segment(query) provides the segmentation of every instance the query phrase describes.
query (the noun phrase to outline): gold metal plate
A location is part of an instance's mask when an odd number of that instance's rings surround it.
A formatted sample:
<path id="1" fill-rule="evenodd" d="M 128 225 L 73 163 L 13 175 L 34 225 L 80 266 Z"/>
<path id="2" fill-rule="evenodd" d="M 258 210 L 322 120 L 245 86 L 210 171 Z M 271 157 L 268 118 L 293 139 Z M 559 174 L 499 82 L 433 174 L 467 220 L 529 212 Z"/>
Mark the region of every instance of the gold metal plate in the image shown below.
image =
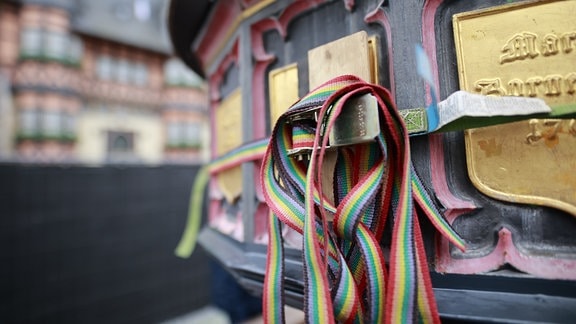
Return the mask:
<path id="1" fill-rule="evenodd" d="M 308 53 L 309 77 L 309 87 L 312 89 L 335 77 L 346 74 L 352 74 L 368 82 L 377 82 L 377 64 L 373 62 L 376 61 L 378 56 L 376 52 L 377 46 L 377 40 L 374 36 L 369 39 L 365 30 L 312 49 Z"/>
<path id="2" fill-rule="evenodd" d="M 576 101 L 576 1 L 542 1 L 507 5 L 455 15 L 453 21 L 461 90 L 488 95 L 510 95 L 542 98 L 551 106 Z M 549 206 L 563 210 L 576 216 L 576 130 L 573 120 L 533 120 L 469 130 L 465 132 L 468 172 L 473 184 L 484 194 L 501 200 Z"/>
<path id="3" fill-rule="evenodd" d="M 298 94 L 298 71 L 297 64 L 294 63 L 281 68 L 273 70 L 269 73 L 270 105 L 270 122 L 272 126 L 274 126 L 279 117 L 293 104 L 299 99 Z"/>
<path id="4" fill-rule="evenodd" d="M 240 89 L 237 89 L 220 103 L 215 112 L 216 136 L 216 155 L 220 156 L 241 145 L 243 136 L 242 127 L 242 101 Z M 231 203 L 242 193 L 242 174 L 241 165 L 221 172 L 216 175 L 216 181 L 226 200 Z"/>

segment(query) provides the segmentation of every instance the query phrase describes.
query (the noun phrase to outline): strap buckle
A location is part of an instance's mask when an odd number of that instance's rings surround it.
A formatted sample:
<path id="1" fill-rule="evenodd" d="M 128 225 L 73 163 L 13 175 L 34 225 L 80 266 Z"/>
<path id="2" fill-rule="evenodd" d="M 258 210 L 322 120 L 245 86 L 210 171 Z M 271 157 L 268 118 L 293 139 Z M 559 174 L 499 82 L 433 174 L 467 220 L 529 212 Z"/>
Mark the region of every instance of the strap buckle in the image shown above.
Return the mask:
<path id="1" fill-rule="evenodd" d="M 348 99 L 328 134 L 329 144 L 326 148 L 331 149 L 338 147 L 359 144 L 373 141 L 380 133 L 380 125 L 377 100 L 372 94 L 365 94 L 364 95 Z M 318 125 L 318 113 L 321 107 L 314 107 L 308 110 L 299 112 L 288 118 L 289 122 L 294 126 L 305 124 L 311 124 Z M 288 155 L 299 160 L 308 159 L 313 150 L 312 146 L 299 147 L 288 150 Z M 320 124 L 323 133 L 326 126 L 327 117 Z"/>
<path id="2" fill-rule="evenodd" d="M 345 104 L 329 133 L 329 144 L 334 147 L 351 145 L 369 142 L 373 141 L 380 133 L 380 126 L 378 110 L 378 104 L 376 98 L 370 94 L 366 94 L 358 97 L 350 98 Z"/>

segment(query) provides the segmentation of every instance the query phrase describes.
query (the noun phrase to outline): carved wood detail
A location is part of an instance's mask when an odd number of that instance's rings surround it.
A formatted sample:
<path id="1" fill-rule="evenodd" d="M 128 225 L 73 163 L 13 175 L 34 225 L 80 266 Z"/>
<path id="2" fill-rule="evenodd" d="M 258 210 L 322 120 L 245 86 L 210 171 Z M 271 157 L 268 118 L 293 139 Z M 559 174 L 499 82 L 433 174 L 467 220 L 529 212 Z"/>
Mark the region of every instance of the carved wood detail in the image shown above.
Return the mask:
<path id="1" fill-rule="evenodd" d="M 204 33 L 200 38 L 200 42 L 195 46 L 194 50 L 200 61 L 202 66 L 206 68 L 210 61 L 216 57 L 226 39 L 230 37 L 234 30 L 237 23 L 237 19 L 241 17 L 243 9 L 240 5 L 238 1 L 219 1 L 212 13 L 212 17 L 217 17 L 217 19 L 209 19 L 207 24 L 204 29 Z"/>
<path id="2" fill-rule="evenodd" d="M 450 252 L 450 243 L 444 238 L 439 236 L 437 244 L 436 270 L 440 272 L 467 274 L 483 273 L 499 269 L 503 265 L 508 264 L 521 271 L 544 278 L 561 279 L 576 279 L 576 260 L 527 255 L 517 248 L 512 239 L 512 231 L 504 227 L 497 232 L 497 243 L 493 250 L 488 255 L 477 257 L 453 258 Z M 451 224 L 460 216 L 477 208 L 473 202 L 463 200 L 454 195 L 448 187 L 444 151 L 443 134 L 429 135 L 432 184 L 436 195 L 446 209 L 445 216 Z M 423 11 L 422 24 L 423 46 L 430 59 L 434 78 L 437 89 L 440 89 L 436 51 L 435 17 L 438 9 L 444 0 L 426 0 Z M 429 88 L 427 88 L 427 102 L 431 101 Z"/>
<path id="3" fill-rule="evenodd" d="M 393 52 L 392 38 L 390 22 L 387 15 L 386 11 L 384 9 L 384 2 L 387 0 L 381 0 L 377 7 L 365 16 L 364 21 L 368 24 L 372 23 L 376 23 L 382 26 L 386 34 L 387 49 L 388 51 L 388 65 L 389 77 L 390 91 L 393 99 L 395 100 L 396 94 L 396 88 L 394 75 Z"/>

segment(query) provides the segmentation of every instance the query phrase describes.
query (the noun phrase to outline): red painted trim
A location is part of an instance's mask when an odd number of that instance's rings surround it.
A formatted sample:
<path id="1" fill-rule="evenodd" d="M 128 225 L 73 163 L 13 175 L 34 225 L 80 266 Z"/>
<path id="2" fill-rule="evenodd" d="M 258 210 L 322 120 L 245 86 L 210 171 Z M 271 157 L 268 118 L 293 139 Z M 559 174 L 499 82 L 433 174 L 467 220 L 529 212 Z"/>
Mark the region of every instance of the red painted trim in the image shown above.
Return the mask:
<path id="1" fill-rule="evenodd" d="M 215 101 L 218 102 L 222 99 L 219 88 L 225 74 L 232 64 L 238 65 L 239 51 L 239 41 L 240 40 L 236 39 L 231 49 L 227 54 L 222 60 L 215 71 L 210 76 L 209 87 L 210 85 L 210 101 L 213 102 Z"/>
<path id="2" fill-rule="evenodd" d="M 255 191 L 256 197 L 258 201 L 264 203 L 265 201 L 262 188 L 259 184 L 260 184 L 260 180 L 261 168 L 262 160 L 256 160 L 258 161 L 254 161 L 255 171 L 253 177 L 253 183 L 256 184 L 255 187 Z"/>
<path id="3" fill-rule="evenodd" d="M 211 226 L 215 222 L 218 217 L 223 214 L 221 206 L 221 202 L 224 198 L 222 193 L 217 189 L 217 185 L 214 178 L 211 178 L 209 184 L 209 189 L 208 194 L 209 198 L 208 215 L 208 222 Z"/>
<path id="4" fill-rule="evenodd" d="M 201 41 L 194 50 L 201 62 L 202 66 L 206 67 L 209 61 L 216 56 L 220 45 L 224 42 L 227 35 L 231 32 L 238 17 L 240 17 L 243 11 L 238 1 L 219 1 L 213 11 L 213 16 L 205 26 L 204 34 L 200 37 Z"/>
<path id="5" fill-rule="evenodd" d="M 472 202 L 464 200 L 454 195 L 450 190 L 447 183 L 446 168 L 444 160 L 443 135 L 430 135 L 429 138 L 431 165 L 431 173 L 432 183 L 434 191 L 444 207 L 448 210 L 447 213 L 451 218 L 455 218 L 462 214 L 475 209 L 476 207 Z M 435 20 L 435 15 L 439 6 L 443 0 L 426 0 L 423 10 L 422 17 L 422 24 L 423 46 L 425 51 L 429 57 L 435 84 L 437 89 L 441 89 L 438 76 L 438 69 L 436 53 Z M 431 100 L 429 87 L 426 84 L 426 103 L 429 104 Z"/>
<path id="6" fill-rule="evenodd" d="M 351 12 L 354 8 L 355 6 L 355 0 L 344 0 L 345 8 L 349 11 Z"/>
<path id="7" fill-rule="evenodd" d="M 444 0 L 426 0 L 422 14 L 422 24 L 423 46 L 430 60 L 434 81 L 437 89 L 439 89 L 438 65 L 437 63 L 436 48 L 435 25 L 435 16 L 438 8 L 443 1 Z M 430 87 L 425 83 L 426 91 L 426 102 L 428 105 L 431 101 Z"/>
<path id="8" fill-rule="evenodd" d="M 251 7 L 261 2 L 257 0 L 237 0 L 235 1 L 221 1 L 216 4 L 216 8 L 213 11 L 212 18 L 206 25 L 201 36 L 200 41 L 194 49 L 194 51 L 198 57 L 202 66 L 206 67 L 210 60 L 216 56 L 220 46 L 230 34 L 234 32 L 234 25 L 238 23 L 244 9 Z M 295 17 L 303 12 L 328 1 L 329 0 L 313 0 L 305 1 L 301 0 L 293 3 L 286 7 L 278 19 L 284 30 L 290 21 Z M 354 0 L 344 0 L 344 4 L 348 10 L 352 10 L 354 6 Z"/>
<path id="9" fill-rule="evenodd" d="M 477 207 L 473 202 L 461 199 L 452 193 L 448 186 L 445 161 L 445 155 L 443 138 L 443 134 L 430 134 L 428 137 L 429 143 L 430 165 L 432 186 L 435 194 L 446 209 L 444 216 L 447 218 L 450 223 L 463 214 L 468 213 L 476 209 Z"/>
<path id="10" fill-rule="evenodd" d="M 465 213 L 473 210 L 477 207 L 471 202 L 465 201 L 455 196 L 450 190 L 447 183 L 447 178 L 444 154 L 443 135 L 439 134 L 431 134 L 429 137 L 430 165 L 432 186 L 435 194 L 446 209 L 445 216 L 449 223 L 453 223 L 456 218 Z M 435 85 L 439 92 L 440 84 L 438 74 L 438 68 L 436 52 L 435 17 L 438 8 L 444 0 L 426 0 L 423 8 L 422 17 L 422 27 L 423 47 L 430 60 Z M 438 258 L 445 261 L 451 259 L 450 250 L 442 247 L 449 246 L 448 241 L 443 237 L 439 237 L 440 243 L 438 244 L 441 248 L 437 250 Z M 426 103 L 429 104 L 431 100 L 430 88 L 426 84 Z M 436 264 L 437 271 L 442 271 L 440 265 Z"/>
<path id="11" fill-rule="evenodd" d="M 252 73 L 252 90 L 253 126 L 253 138 L 264 138 L 266 135 L 266 102 L 265 98 L 266 84 L 266 71 L 269 65 L 276 60 L 275 55 L 267 53 L 264 47 L 263 38 L 264 32 L 271 30 L 277 30 L 284 38 L 285 32 L 278 20 L 271 18 L 267 18 L 256 23 L 251 26 L 252 55 L 253 55 L 255 62 Z"/>
<path id="12" fill-rule="evenodd" d="M 394 74 L 393 53 L 392 39 L 390 22 L 386 13 L 382 6 L 384 0 L 382 0 L 375 9 L 367 14 L 364 19 L 365 23 L 369 24 L 372 23 L 377 23 L 381 25 L 384 29 L 386 34 L 386 43 L 388 51 L 388 67 L 390 88 L 391 96 L 395 101 L 396 95 L 395 90 L 396 90 Z"/>
<path id="13" fill-rule="evenodd" d="M 238 65 L 239 45 L 239 40 L 236 39 L 230 50 L 219 64 L 216 70 L 209 76 L 209 113 L 211 141 L 210 148 L 210 152 L 212 159 L 216 158 L 216 145 L 218 138 L 216 131 L 216 124 L 215 111 L 220 104 L 223 98 L 220 92 L 220 87 L 226 72 L 232 65 Z M 222 201 L 224 197 L 217 184 L 215 178 L 211 178 L 209 185 L 209 208 L 208 212 L 209 218 L 209 226 L 225 234 L 229 234 L 229 229 L 234 223 L 227 220 L 226 212 L 222 207 Z M 230 234 L 236 239 L 243 240 L 243 236 L 238 238 L 238 232 Z"/>
<path id="14" fill-rule="evenodd" d="M 210 153 L 211 159 L 217 158 L 216 157 L 216 138 L 217 138 L 216 134 L 215 113 L 215 109 L 216 109 L 218 105 L 218 101 L 215 101 L 211 100 L 210 103 L 209 122 L 210 120 L 210 139 L 211 137 L 210 146 Z M 210 88 L 212 88 L 212 78 L 209 82 L 210 84 Z"/>
<path id="15" fill-rule="evenodd" d="M 264 245 L 268 244 L 268 234 L 267 227 L 268 229 L 269 212 L 269 208 L 265 203 L 261 202 L 257 206 L 254 217 L 254 243 L 259 244 L 264 244 Z"/>

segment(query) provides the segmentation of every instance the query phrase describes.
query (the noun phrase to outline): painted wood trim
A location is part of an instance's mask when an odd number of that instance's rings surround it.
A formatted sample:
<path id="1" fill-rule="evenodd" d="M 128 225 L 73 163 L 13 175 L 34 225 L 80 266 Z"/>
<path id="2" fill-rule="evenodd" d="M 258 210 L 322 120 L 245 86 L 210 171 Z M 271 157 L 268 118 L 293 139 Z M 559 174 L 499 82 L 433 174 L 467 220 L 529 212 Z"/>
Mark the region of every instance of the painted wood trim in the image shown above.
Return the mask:
<path id="1" fill-rule="evenodd" d="M 453 258 L 450 252 L 450 244 L 445 238 L 438 236 L 437 244 L 436 271 L 449 273 L 470 274 L 484 273 L 496 270 L 505 264 L 509 264 L 519 270 L 539 277 L 553 279 L 576 279 L 576 260 L 527 255 L 517 248 L 513 241 L 513 234 L 508 228 L 502 228 L 497 233 L 497 243 L 493 250 L 487 255 L 480 257 Z M 445 161 L 443 134 L 429 135 L 431 173 L 433 189 L 438 198 L 446 209 L 445 216 L 451 225 L 459 217 L 477 208 L 473 202 L 464 200 L 454 195 L 448 187 Z M 436 52 L 435 15 L 443 0 L 426 0 L 423 11 L 422 24 L 423 46 L 430 59 L 434 78 L 437 89 L 440 89 Z M 427 103 L 431 102 L 430 91 L 428 86 L 426 90 L 427 98 Z"/>
<path id="2" fill-rule="evenodd" d="M 386 36 L 386 42 L 388 53 L 388 68 L 390 89 L 391 95 L 394 101 L 396 97 L 396 89 L 394 73 L 393 54 L 392 37 L 390 21 L 389 21 L 387 13 L 384 9 L 383 5 L 386 0 L 381 0 L 376 8 L 367 14 L 364 19 L 365 23 L 369 24 L 374 23 L 378 24 L 382 26 L 385 32 Z"/>

